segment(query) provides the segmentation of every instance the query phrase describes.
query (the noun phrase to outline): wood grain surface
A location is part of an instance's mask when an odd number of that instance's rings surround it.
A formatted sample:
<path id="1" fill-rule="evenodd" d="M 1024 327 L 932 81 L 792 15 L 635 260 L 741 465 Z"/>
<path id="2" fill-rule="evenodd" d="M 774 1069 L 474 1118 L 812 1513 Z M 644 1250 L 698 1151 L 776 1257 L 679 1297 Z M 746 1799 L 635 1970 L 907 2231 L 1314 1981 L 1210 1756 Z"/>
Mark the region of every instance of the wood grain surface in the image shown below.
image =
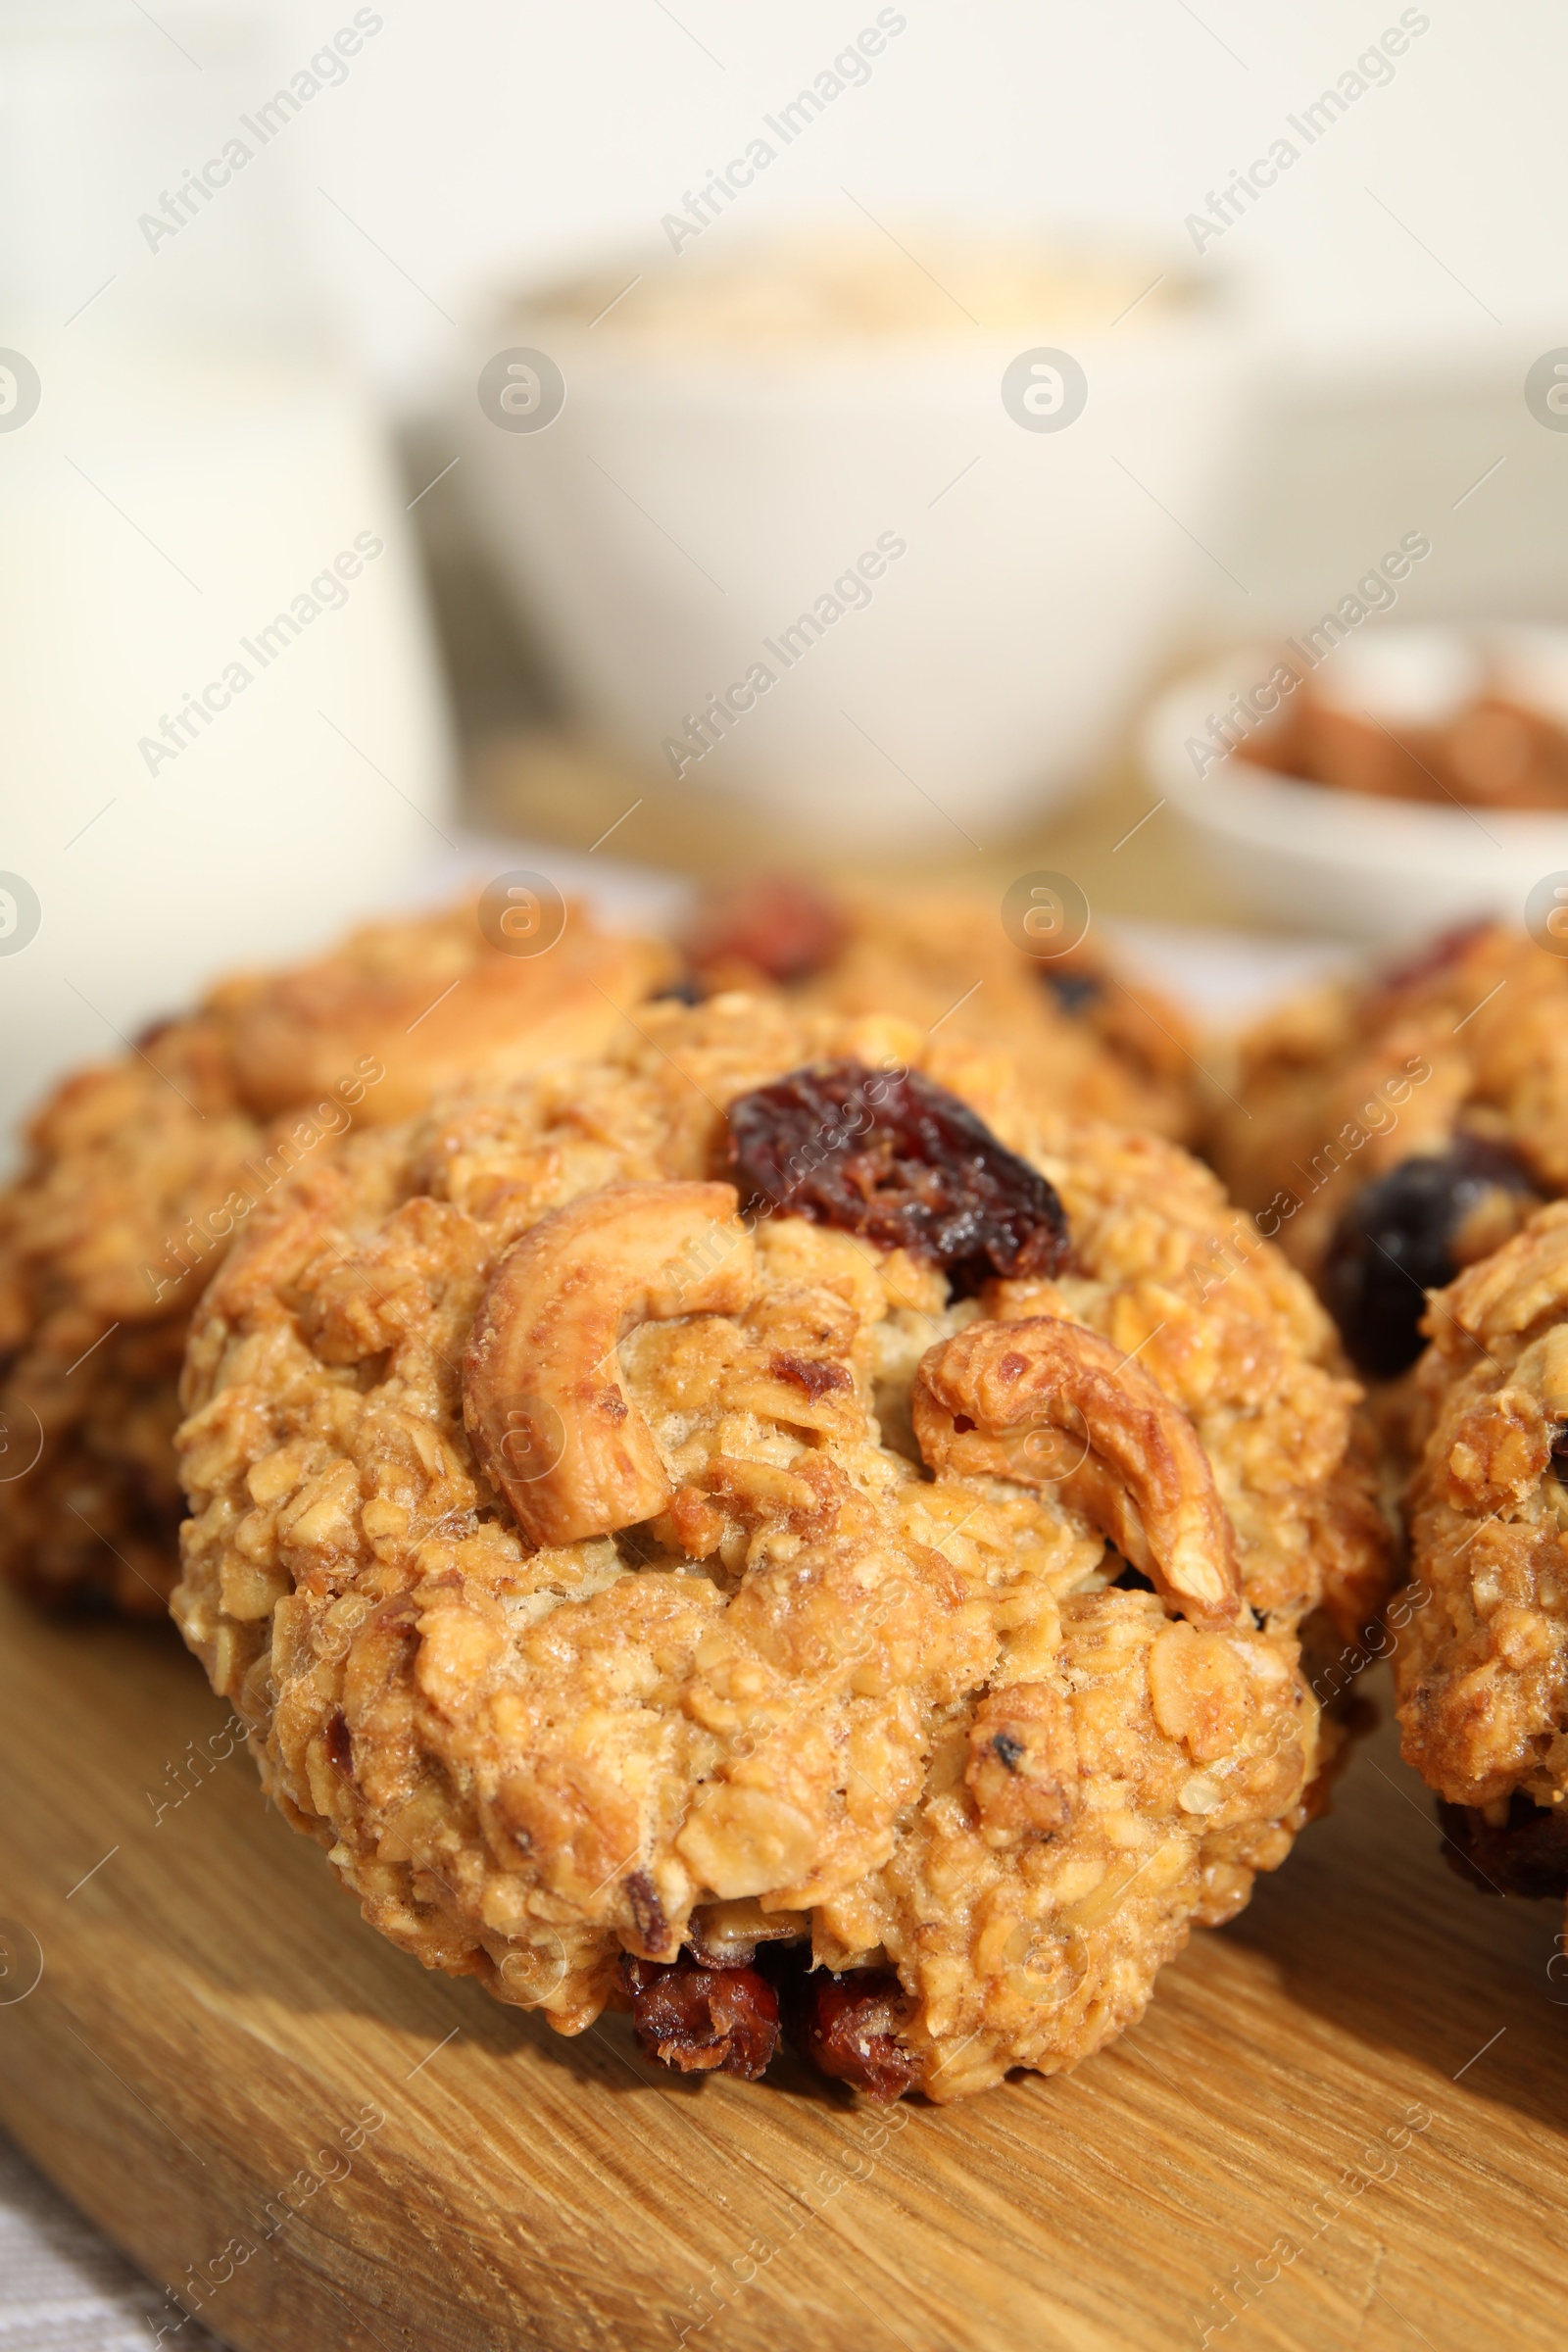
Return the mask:
<path id="1" fill-rule="evenodd" d="M 1070 2079 L 1021 2079 L 957 2109 L 868 2110 L 782 2065 L 764 2085 L 655 2076 L 616 2018 L 573 2042 L 409 1961 L 365 1928 L 318 1851 L 270 1813 L 199 1673 L 164 1629 L 50 1627 L 0 1601 L 0 2120 L 130 2256 L 235 2346 L 292 2352 L 330 2347 L 702 2347 L 704 2352 L 1152 2351 L 1199 2344 L 1399 2352 L 1562 2347 L 1568 2219 L 1568 1979 L 1554 1908 L 1472 1896 L 1444 1867 L 1428 1806 L 1384 1731 L 1353 1766 L 1336 1808 L 1230 1931 L 1197 1937 L 1135 2031 Z"/>

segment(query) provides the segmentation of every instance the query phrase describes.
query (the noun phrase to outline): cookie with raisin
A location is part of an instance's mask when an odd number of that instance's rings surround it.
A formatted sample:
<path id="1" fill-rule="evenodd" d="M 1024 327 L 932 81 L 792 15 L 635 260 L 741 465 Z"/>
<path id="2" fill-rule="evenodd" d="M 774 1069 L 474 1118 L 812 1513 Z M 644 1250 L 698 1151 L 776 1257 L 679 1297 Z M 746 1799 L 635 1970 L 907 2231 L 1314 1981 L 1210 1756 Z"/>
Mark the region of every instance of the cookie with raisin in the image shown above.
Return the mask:
<path id="1" fill-rule="evenodd" d="M 1234 1099 L 1221 1102 L 1211 1124 L 1208 1152 L 1237 1200 L 1320 1289 L 1358 1371 L 1381 1391 L 1404 1383 L 1385 1399 L 1388 1437 L 1401 1448 L 1408 1372 L 1423 1348 L 1427 1298 L 1508 1239 L 1538 1202 L 1568 1191 L 1568 964 L 1504 925 L 1483 924 L 1444 936 L 1390 969 L 1339 981 L 1288 1002 L 1243 1038 Z"/>
<path id="2" fill-rule="evenodd" d="M 1517 1236 L 1434 1297 L 1428 1327 L 1432 1341 L 1415 1373 L 1431 1424 L 1409 1494 L 1410 1584 L 1395 1606 L 1401 1624 L 1394 1670 L 1405 1756 L 1438 1794 L 1447 1856 L 1472 1884 L 1489 1891 L 1536 1897 L 1568 1895 L 1568 1201 L 1538 1208 Z"/>
<path id="3" fill-rule="evenodd" d="M 201 1291 L 234 1237 L 292 1169 L 330 1150 L 349 1129 L 398 1120 L 470 1070 L 508 1078 L 560 1055 L 593 1051 L 673 968 L 664 947 L 602 933 L 575 907 L 547 952 L 517 956 L 490 943 L 471 905 L 364 928 L 312 963 L 220 982 L 196 1011 L 149 1029 L 125 1054 L 67 1077 L 31 1119 L 22 1172 L 0 1192 L 0 1433 L 6 1476 L 0 1524 L 0 1574 L 48 1603 L 161 1614 L 172 1583 L 180 1497 L 172 1446 L 184 1334 Z"/>
<path id="4" fill-rule="evenodd" d="M 883 1015 L 853 1018 L 726 992 L 701 1005 L 656 1004 L 600 1058 L 467 1092 L 297 1172 L 224 1261 L 192 1329 L 179 1448 L 188 1501 L 175 1620 L 245 1725 L 267 1788 L 394 1943 L 574 2033 L 621 2008 L 650 2059 L 697 2073 L 759 2074 L 784 2034 L 810 2064 L 871 2096 L 966 2096 L 1017 2067 L 1069 2068 L 1134 2019 L 1193 1926 L 1227 1919 L 1288 1851 L 1325 1759 L 1325 1727 L 1300 1663 L 1310 1628 L 1357 1629 L 1383 1597 L 1388 1539 L 1348 1441 L 1354 1398 L 1324 1312 L 1276 1250 L 1244 1241 L 1214 1178 L 1171 1144 L 1054 1116 L 994 1050 Z"/>
<path id="5" fill-rule="evenodd" d="M 1199 1123 L 1198 1071 L 1190 1023 L 1163 996 L 1102 950 L 1092 934 L 1060 955 L 1027 955 L 1004 924 L 1001 897 L 925 888 L 832 888 L 791 876 L 760 876 L 712 891 L 700 902 L 684 931 L 689 995 L 776 986 L 807 1006 L 850 1014 L 890 1011 L 956 1036 L 971 1046 L 1004 1049 L 1022 1080 L 1057 1109 L 1191 1141 Z"/>

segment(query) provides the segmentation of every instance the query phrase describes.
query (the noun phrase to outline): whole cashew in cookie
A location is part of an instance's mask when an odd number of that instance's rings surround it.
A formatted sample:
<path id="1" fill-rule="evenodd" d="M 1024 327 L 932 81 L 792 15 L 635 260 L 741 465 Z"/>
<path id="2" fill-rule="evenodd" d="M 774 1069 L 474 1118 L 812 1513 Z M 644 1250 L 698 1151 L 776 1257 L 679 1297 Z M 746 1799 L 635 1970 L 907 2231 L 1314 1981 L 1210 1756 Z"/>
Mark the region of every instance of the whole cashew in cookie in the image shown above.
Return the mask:
<path id="1" fill-rule="evenodd" d="M 620 1026 L 618 1006 L 635 1003 L 662 977 L 668 952 L 645 941 L 603 934 L 575 907 L 561 910 L 566 927 L 548 953 L 515 956 L 487 943 L 470 904 L 440 914 L 368 925 L 323 957 L 256 982 L 229 983 L 219 994 L 228 1024 L 233 1069 L 246 1103 L 266 1117 L 332 1096 L 357 1074 L 362 1081 L 351 1097 L 355 1126 L 389 1124 L 421 1110 L 437 1091 L 478 1075 L 500 1082 L 533 1071 L 565 1055 L 594 1058 Z"/>
<path id="2" fill-rule="evenodd" d="M 474 1323 L 464 1372 L 464 1417 L 485 1471 L 506 1496 L 525 1534 L 540 1547 L 617 1531 L 654 1515 L 668 1503 L 671 1488 L 652 1434 L 619 1388 L 616 1345 L 637 1323 L 707 1312 L 735 1313 L 748 1305 L 755 1286 L 755 1246 L 738 1218 L 736 1190 L 723 1182 L 646 1182 L 604 1187 L 544 1217 L 508 1250 L 494 1270 Z"/>
<path id="3" fill-rule="evenodd" d="M 1229 1625 L 1241 1613 L 1242 1590 L 1233 1528 L 1214 1486 L 1210 1464 L 1189 1418 L 1142 1370 L 1097 1333 L 1063 1319 L 1042 1317 L 1014 1322 L 978 1321 L 927 1351 L 918 1368 L 912 1396 L 912 1422 L 924 1460 L 935 1472 L 1054 1486 L 1066 1501 L 1084 1509 L 1134 1566 L 1150 1576 L 1167 1601 L 1200 1624 Z M 1047 1448 L 1043 1463 L 1017 1441 L 1035 1432 L 1055 1433 L 1073 1442 Z"/>

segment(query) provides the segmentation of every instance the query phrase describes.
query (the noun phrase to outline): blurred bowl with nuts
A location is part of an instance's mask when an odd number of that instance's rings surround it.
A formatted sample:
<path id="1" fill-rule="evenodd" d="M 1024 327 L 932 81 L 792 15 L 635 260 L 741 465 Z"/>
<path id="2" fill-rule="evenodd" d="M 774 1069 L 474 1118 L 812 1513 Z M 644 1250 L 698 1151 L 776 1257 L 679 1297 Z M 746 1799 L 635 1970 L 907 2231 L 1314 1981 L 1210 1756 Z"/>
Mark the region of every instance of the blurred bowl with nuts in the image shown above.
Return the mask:
<path id="1" fill-rule="evenodd" d="M 1440 927 L 1495 914 L 1537 930 L 1537 903 L 1545 888 L 1547 916 L 1562 919 L 1563 903 L 1549 894 L 1568 869 L 1568 631 L 1533 626 L 1374 628 L 1355 635 L 1343 606 L 1277 647 L 1247 647 L 1160 697 L 1144 725 L 1143 761 L 1152 783 L 1181 813 L 1216 868 L 1270 921 L 1375 941 L 1412 939 Z M 1423 550 L 1411 545 L 1384 560 L 1421 562 Z"/>

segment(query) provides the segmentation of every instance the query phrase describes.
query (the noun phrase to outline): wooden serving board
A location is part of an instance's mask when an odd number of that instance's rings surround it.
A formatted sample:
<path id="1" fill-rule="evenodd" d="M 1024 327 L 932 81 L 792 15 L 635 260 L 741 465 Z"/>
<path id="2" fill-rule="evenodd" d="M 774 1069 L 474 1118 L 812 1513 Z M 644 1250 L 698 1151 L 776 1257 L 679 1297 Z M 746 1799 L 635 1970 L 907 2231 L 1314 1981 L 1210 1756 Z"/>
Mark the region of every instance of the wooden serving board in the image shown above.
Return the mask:
<path id="1" fill-rule="evenodd" d="M 702 2346 L 704 2352 L 1149 2352 L 1201 2344 L 1406 2352 L 1563 2346 L 1568 2330 L 1568 1980 L 1554 1908 L 1476 1897 L 1444 1868 L 1429 1808 L 1384 1732 L 1352 1768 L 1336 1808 L 1230 1931 L 1196 1937 L 1140 2026 L 1071 2079 L 1016 2081 L 960 2108 L 869 2111 L 783 2065 L 765 2085 L 655 2076 L 617 2019 L 571 2042 L 398 1954 L 364 1927 L 318 1852 L 269 1810 L 198 1671 L 164 1630 L 52 1627 L 0 1601 L 0 2121 L 158 2284 L 180 2284 L 215 2332 L 248 2351 Z"/>

